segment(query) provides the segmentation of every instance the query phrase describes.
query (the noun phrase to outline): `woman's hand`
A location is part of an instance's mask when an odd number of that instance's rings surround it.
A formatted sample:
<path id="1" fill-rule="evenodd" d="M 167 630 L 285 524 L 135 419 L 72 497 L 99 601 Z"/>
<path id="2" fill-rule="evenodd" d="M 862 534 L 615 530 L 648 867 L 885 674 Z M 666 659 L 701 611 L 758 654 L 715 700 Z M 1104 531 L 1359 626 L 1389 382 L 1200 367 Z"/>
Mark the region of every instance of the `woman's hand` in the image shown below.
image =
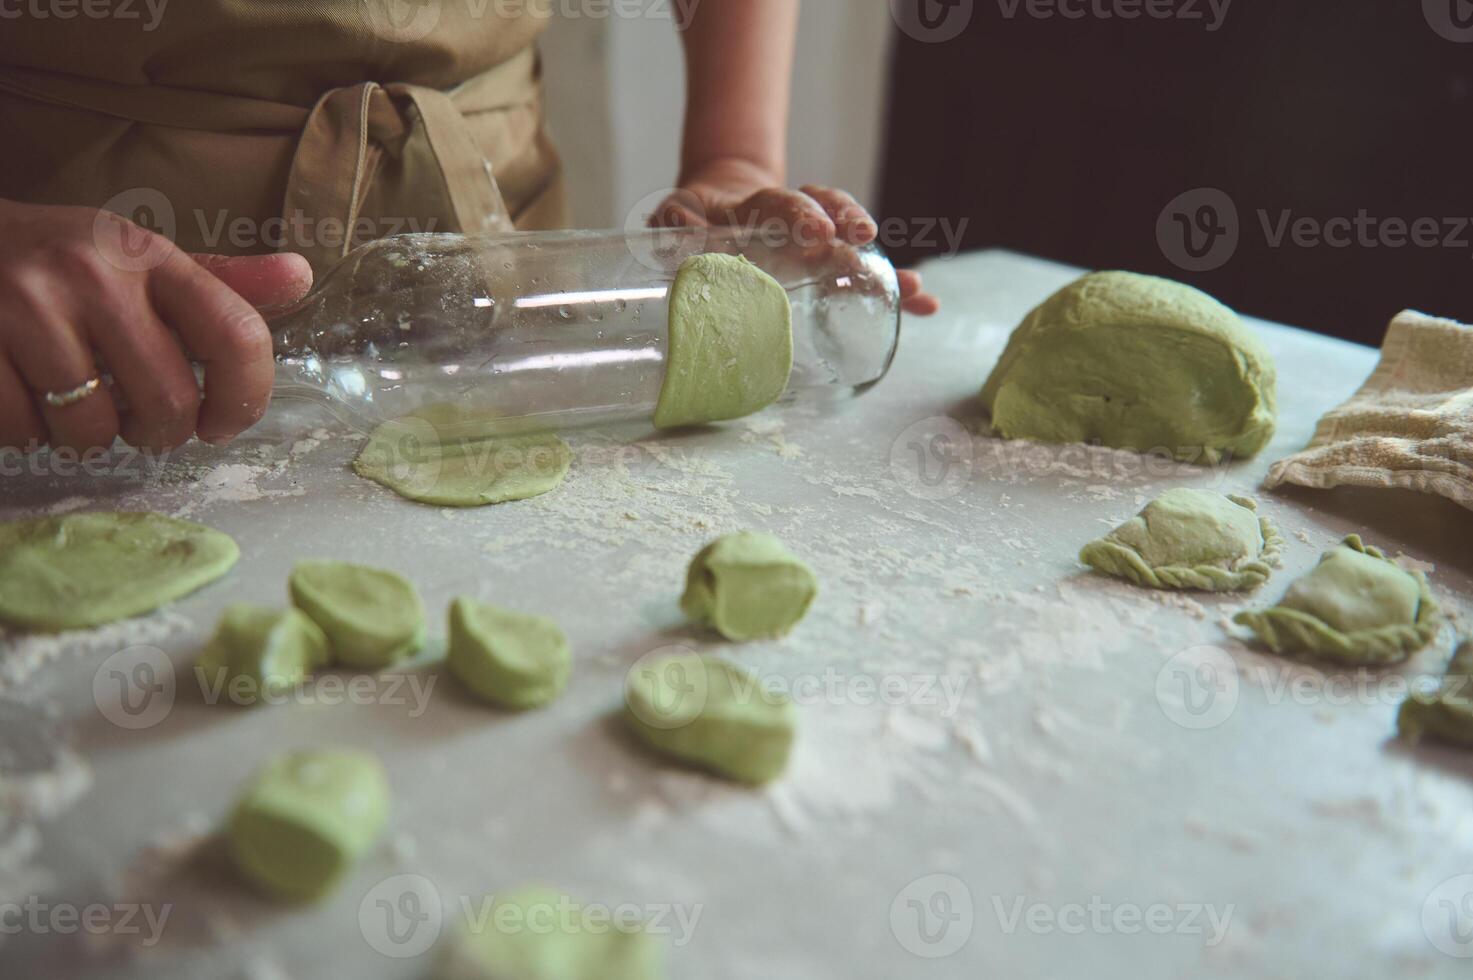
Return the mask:
<path id="1" fill-rule="evenodd" d="M 257 422 L 269 403 L 274 371 L 271 336 L 257 308 L 284 305 L 306 294 L 313 276 L 305 258 L 288 254 L 243 258 L 187 255 L 167 240 L 120 217 L 88 208 L 30 205 L 0 200 L 0 448 L 33 449 L 45 444 L 81 452 L 110 446 L 118 435 L 135 447 L 161 452 L 181 445 L 195 435 L 211 443 L 224 443 Z M 122 415 L 107 385 L 67 405 L 49 404 L 45 394 L 75 392 L 105 371 L 110 374 L 127 407 Z M 190 360 L 205 367 L 204 390 L 201 394 Z"/>
<path id="2" fill-rule="evenodd" d="M 870 243 L 879 235 L 875 219 L 846 191 L 809 185 L 797 190 L 783 189 L 777 180 L 754 163 L 741 160 L 721 160 L 703 165 L 682 179 L 680 188 L 656 209 L 652 221 L 657 226 L 745 225 L 753 228 L 770 221 L 779 222 L 796 247 L 808 249 L 822 248 L 837 240 L 859 247 Z M 899 274 L 903 310 L 913 315 L 927 316 L 938 312 L 940 302 L 924 291 L 920 274 L 904 269 Z"/>

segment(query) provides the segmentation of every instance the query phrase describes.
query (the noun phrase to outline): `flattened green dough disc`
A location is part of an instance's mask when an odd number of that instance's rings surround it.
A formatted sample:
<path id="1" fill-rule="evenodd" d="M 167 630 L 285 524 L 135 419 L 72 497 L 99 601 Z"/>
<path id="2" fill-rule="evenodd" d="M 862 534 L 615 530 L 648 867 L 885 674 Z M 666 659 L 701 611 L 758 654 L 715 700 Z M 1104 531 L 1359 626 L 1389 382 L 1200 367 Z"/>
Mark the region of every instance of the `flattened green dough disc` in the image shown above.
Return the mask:
<path id="1" fill-rule="evenodd" d="M 1147 588 L 1216 591 L 1238 591 L 1256 588 L 1267 580 L 1279 560 L 1283 539 L 1270 521 L 1257 515 L 1255 500 L 1182 487 L 1165 492 L 1136 517 L 1083 549 L 1079 560 L 1100 572 L 1125 578 Z"/>
<path id="2" fill-rule="evenodd" d="M 666 371 L 654 418 L 655 427 L 664 429 L 739 418 L 754 414 L 777 400 L 785 390 L 793 364 L 792 312 L 788 297 L 780 283 L 743 257 L 704 253 L 684 261 L 672 286 L 669 303 L 669 333 Z"/>
<path id="3" fill-rule="evenodd" d="M 553 620 L 516 613 L 461 597 L 452 603 L 449 616 L 449 647 L 447 661 L 450 671 L 476 696 L 496 706 L 519 711 L 547 705 L 565 689 L 571 670 L 571 656 L 566 636 Z"/>
<path id="4" fill-rule="evenodd" d="M 451 405 L 434 405 L 377 427 L 353 464 L 356 473 L 416 502 L 449 507 L 476 507 L 526 499 L 549 492 L 564 482 L 572 461 L 571 449 L 551 432 L 512 436 L 492 435 L 495 418 Z"/>
<path id="5" fill-rule="evenodd" d="M 223 576 L 238 561 L 239 551 L 231 537 L 207 527 L 157 514 L 100 512 L 76 514 L 0 524 L 0 622 L 19 628 L 48 631 L 85 628 L 139 615 L 193 592 Z"/>
<path id="6" fill-rule="evenodd" d="M 1260 612 L 1246 611 L 1235 616 L 1235 622 L 1250 627 L 1273 652 L 1289 656 L 1306 655 L 1355 666 L 1399 663 L 1433 639 L 1441 622 L 1439 609 L 1422 574 L 1404 571 L 1379 550 L 1365 545 L 1358 536 L 1350 535 L 1342 545 L 1324 555 L 1316 567 L 1293 584 L 1277 606 Z"/>
<path id="7" fill-rule="evenodd" d="M 221 701 L 248 705 L 258 703 L 262 695 L 273 696 L 289 690 L 318 669 L 327 666 L 330 658 L 327 637 L 307 615 L 296 609 L 277 610 L 242 604 L 226 608 L 212 638 L 196 662 L 196 671 L 204 692 L 218 692 Z"/>
<path id="8" fill-rule="evenodd" d="M 293 604 L 309 616 L 322 630 L 330 642 L 334 661 L 351 667 L 373 669 L 387 667 L 414 654 L 425 641 L 425 617 L 423 604 L 412 584 L 390 571 L 335 561 L 303 561 L 295 565 L 288 583 Z"/>
<path id="9" fill-rule="evenodd" d="M 1453 658 L 1438 690 L 1431 694 L 1413 694 L 1401 706 L 1398 716 L 1399 735 L 1413 744 L 1425 737 L 1463 748 L 1473 748 L 1473 640 L 1463 644 Z"/>
<path id="10" fill-rule="evenodd" d="M 692 655 L 664 658 L 637 666 L 630 674 L 626 689 L 627 718 L 634 731 L 653 749 L 676 759 L 744 783 L 761 784 L 779 777 L 785 769 L 795 735 L 796 713 L 793 703 L 764 689 L 758 676 L 724 661 Z"/>
<path id="11" fill-rule="evenodd" d="M 1100 272 L 1078 279 L 1031 312 L 1015 332 L 981 394 L 994 428 L 1003 438 L 1053 443 L 1090 443 L 1143 452 L 1164 452 L 1188 462 L 1215 464 L 1225 456 L 1242 460 L 1257 454 L 1273 436 L 1276 416 L 1276 369 L 1267 350 L 1233 311 L 1200 291 L 1173 281 L 1123 272 Z"/>
<path id="12" fill-rule="evenodd" d="M 547 889 L 525 889 L 504 897 L 495 897 L 485 918 L 461 932 L 446 946 L 433 974 L 435 980 L 658 980 L 664 976 L 662 947 L 643 928 L 626 932 L 599 909 L 590 914 L 566 896 Z"/>
<path id="13" fill-rule="evenodd" d="M 299 902 L 315 900 L 327 894 L 376 840 L 386 821 L 389 798 L 388 782 L 381 764 L 369 753 L 346 751 L 312 751 L 288 755 L 272 760 L 256 775 L 233 810 L 226 831 L 227 849 L 239 872 L 264 892 L 279 899 Z"/>
<path id="14" fill-rule="evenodd" d="M 785 635 L 801 620 L 817 596 L 818 582 L 811 569 L 788 551 L 778 539 L 762 533 L 744 532 L 722 537 L 701 551 L 693 560 L 688 572 L 686 589 L 680 607 L 690 618 L 710 624 L 729 640 L 744 641 Z"/>

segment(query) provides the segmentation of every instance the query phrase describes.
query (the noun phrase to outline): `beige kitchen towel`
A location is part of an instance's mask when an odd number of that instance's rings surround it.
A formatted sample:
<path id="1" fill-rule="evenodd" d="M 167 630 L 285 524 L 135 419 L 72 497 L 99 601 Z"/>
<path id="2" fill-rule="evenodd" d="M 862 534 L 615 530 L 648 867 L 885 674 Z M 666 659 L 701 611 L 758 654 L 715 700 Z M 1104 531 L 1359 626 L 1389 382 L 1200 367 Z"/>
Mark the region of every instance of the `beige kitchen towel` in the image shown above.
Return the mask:
<path id="1" fill-rule="evenodd" d="M 1274 465 L 1264 485 L 1272 488 L 1286 483 L 1327 489 L 1343 485 L 1407 488 L 1444 496 L 1473 509 L 1473 327 L 1407 310 L 1394 319 L 1385 340 L 1380 363 L 1365 385 L 1346 403 L 1322 418 L 1309 448 Z"/>

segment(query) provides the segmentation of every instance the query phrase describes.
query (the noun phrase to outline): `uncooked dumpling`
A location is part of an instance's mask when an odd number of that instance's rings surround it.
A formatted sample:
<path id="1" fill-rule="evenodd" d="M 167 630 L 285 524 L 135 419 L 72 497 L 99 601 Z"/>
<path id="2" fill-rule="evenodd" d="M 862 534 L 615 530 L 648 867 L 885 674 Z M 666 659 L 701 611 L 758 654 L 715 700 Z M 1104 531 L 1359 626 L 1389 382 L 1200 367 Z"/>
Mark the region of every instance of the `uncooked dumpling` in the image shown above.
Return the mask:
<path id="1" fill-rule="evenodd" d="M 238 561 L 239 551 L 231 537 L 207 527 L 157 514 L 100 512 L 76 514 L 0 524 L 0 622 L 19 628 L 52 631 L 85 628 L 139 615 L 197 590 L 223 576 Z"/>
<path id="2" fill-rule="evenodd" d="M 1440 624 L 1439 609 L 1422 574 L 1404 571 L 1377 549 L 1365 545 L 1353 534 L 1340 546 L 1325 554 L 1314 569 L 1294 583 L 1277 606 L 1260 612 L 1242 612 L 1234 620 L 1252 629 L 1273 652 L 1290 656 L 1307 655 L 1350 665 L 1380 665 L 1400 662 L 1432 640 Z"/>
<path id="3" fill-rule="evenodd" d="M 1425 737 L 1460 747 L 1473 748 L 1473 639 L 1464 643 L 1451 661 L 1439 689 L 1429 694 L 1415 693 L 1402 704 L 1398 716 L 1398 727 L 1400 736 L 1413 744 Z"/>
<path id="4" fill-rule="evenodd" d="M 384 668 L 413 655 L 425 641 L 425 619 L 422 601 L 411 583 L 391 571 L 334 561 L 303 561 L 294 566 L 288 585 L 293 604 L 309 616 L 325 633 L 331 645 L 334 660 L 347 666 L 370 670 Z"/>
<path id="5" fill-rule="evenodd" d="M 203 690 L 226 703 L 253 705 L 288 691 L 318 669 L 328 665 L 330 657 L 327 637 L 306 614 L 294 608 L 281 610 L 238 604 L 225 610 L 213 636 L 196 662 L 196 672 Z"/>
<path id="6" fill-rule="evenodd" d="M 775 402 L 786 389 L 793 363 L 792 312 L 787 294 L 775 279 L 743 257 L 720 254 L 702 254 L 684 261 L 669 294 L 667 368 L 653 421 L 661 429 L 746 417 Z"/>
<path id="7" fill-rule="evenodd" d="M 1123 272 L 1100 272 L 1078 279 L 1031 312 L 1015 332 L 981 394 L 994 428 L 1003 438 L 1053 443 L 1094 443 L 1146 453 L 1160 452 L 1188 462 L 1207 464 L 1252 457 L 1269 442 L 1276 423 L 1276 370 L 1267 350 L 1233 311 L 1202 292 L 1173 281 Z"/>
<path id="8" fill-rule="evenodd" d="M 447 666 L 454 675 L 473 695 L 496 706 L 520 711 L 545 706 L 556 698 L 566 686 L 571 670 L 571 654 L 565 634 L 552 620 L 499 608 L 461 597 L 452 603 L 449 618 L 449 639 Z"/>
<path id="9" fill-rule="evenodd" d="M 372 434 L 355 461 L 354 470 L 360 476 L 381 484 L 412 501 L 446 507 L 477 507 L 531 498 L 552 491 L 564 481 L 572 462 L 571 449 L 557 436 L 548 432 L 508 436 L 498 433 L 497 418 L 449 404 L 426 407 L 404 418 L 381 425 Z"/>
<path id="10" fill-rule="evenodd" d="M 1253 499 L 1196 489 L 1180 488 L 1167 491 L 1131 520 L 1082 550 L 1080 560 L 1098 571 L 1122 577 L 1148 588 L 1217 591 L 1240 591 L 1254 589 L 1266 581 L 1279 558 L 1283 540 L 1269 519 L 1259 517 Z"/>
<path id="11" fill-rule="evenodd" d="M 811 569 L 788 551 L 782 542 L 769 534 L 743 532 L 722 537 L 698 553 L 688 569 L 686 590 L 681 601 L 681 609 L 693 619 L 709 624 L 729 640 L 744 641 L 777 637 L 787 634 L 804 616 L 818 594 L 817 580 Z"/>

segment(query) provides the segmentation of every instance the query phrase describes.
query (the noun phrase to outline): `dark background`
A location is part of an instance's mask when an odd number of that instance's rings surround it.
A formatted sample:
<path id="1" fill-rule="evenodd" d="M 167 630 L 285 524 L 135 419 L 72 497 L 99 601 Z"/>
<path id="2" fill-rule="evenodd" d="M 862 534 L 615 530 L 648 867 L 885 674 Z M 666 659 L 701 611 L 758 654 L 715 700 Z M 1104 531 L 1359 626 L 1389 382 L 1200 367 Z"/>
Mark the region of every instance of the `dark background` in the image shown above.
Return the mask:
<path id="1" fill-rule="evenodd" d="M 1091 3 L 1116 11 L 1115 0 L 1062 0 L 1080 19 L 1031 15 L 1026 0 L 989 0 L 891 0 L 898 22 L 881 211 L 885 217 L 970 219 L 964 248 L 1006 247 L 1090 268 L 1120 268 L 1167 276 L 1197 285 L 1245 313 L 1377 345 L 1392 315 L 1407 307 L 1473 322 L 1473 3 L 1468 0 L 1233 0 L 1215 32 L 1208 0 L 1160 0 L 1179 10 L 1191 5 L 1203 20 L 1101 17 Z M 1370 229 L 1371 242 L 1334 247 L 1322 240 L 1271 242 L 1286 210 L 1296 219 L 1354 219 L 1362 211 L 1381 222 Z M 1433 244 L 1393 246 L 1397 226 L 1423 218 Z M 893 250 L 907 264 L 936 250 L 914 247 Z M 1187 252 L 1184 227 L 1191 228 L 1200 263 Z M 1223 193 L 1191 195 L 1168 208 L 1179 196 L 1203 187 Z M 1237 228 L 1238 242 L 1206 231 Z M 1335 228 L 1359 239 L 1354 226 Z"/>

